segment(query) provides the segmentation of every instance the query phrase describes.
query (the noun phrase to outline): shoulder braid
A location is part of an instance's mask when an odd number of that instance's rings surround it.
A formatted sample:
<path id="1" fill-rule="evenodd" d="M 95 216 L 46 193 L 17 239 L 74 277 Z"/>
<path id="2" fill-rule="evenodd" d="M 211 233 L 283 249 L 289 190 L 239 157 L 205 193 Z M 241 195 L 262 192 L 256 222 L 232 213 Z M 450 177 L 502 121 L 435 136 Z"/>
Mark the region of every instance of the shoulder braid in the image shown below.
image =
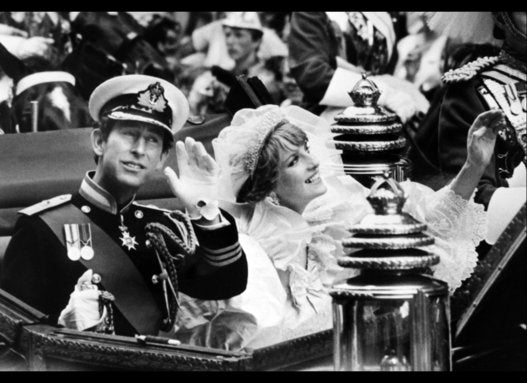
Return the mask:
<path id="1" fill-rule="evenodd" d="M 470 80 L 483 70 L 495 65 L 499 62 L 499 56 L 484 56 L 486 57 L 481 57 L 462 66 L 462 67 L 448 71 L 442 76 L 442 80 L 444 84 L 448 84 Z"/>

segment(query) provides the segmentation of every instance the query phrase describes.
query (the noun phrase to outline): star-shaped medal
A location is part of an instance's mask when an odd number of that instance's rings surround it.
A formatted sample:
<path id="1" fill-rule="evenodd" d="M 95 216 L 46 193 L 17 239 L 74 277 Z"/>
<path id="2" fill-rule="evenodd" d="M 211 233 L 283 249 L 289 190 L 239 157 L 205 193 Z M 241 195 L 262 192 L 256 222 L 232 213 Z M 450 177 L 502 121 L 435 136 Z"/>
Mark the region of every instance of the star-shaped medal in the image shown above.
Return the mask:
<path id="1" fill-rule="evenodd" d="M 136 250 L 135 246 L 139 244 L 135 241 L 135 236 L 130 236 L 130 235 L 127 231 L 123 231 L 122 233 L 122 237 L 118 238 L 122 240 L 122 246 L 128 248 L 128 250 Z"/>

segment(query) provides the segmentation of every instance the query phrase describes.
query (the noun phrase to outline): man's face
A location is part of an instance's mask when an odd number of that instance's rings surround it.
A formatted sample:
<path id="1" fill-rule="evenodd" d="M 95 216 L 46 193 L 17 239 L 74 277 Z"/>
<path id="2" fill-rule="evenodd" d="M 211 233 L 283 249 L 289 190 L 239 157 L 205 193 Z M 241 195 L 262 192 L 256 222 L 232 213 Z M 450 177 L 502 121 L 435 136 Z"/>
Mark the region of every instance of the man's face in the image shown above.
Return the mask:
<path id="1" fill-rule="evenodd" d="M 229 56 L 234 60 L 237 61 L 246 57 L 255 52 L 260 44 L 260 40 L 253 40 L 253 38 L 250 30 L 237 28 L 231 28 L 224 25 L 223 32 L 224 30 L 225 39 Z"/>
<path id="2" fill-rule="evenodd" d="M 135 191 L 141 187 L 155 171 L 161 170 L 169 153 L 163 153 L 163 133 L 161 128 L 135 121 L 117 121 L 105 141 L 99 131 L 95 130 L 92 141 L 95 153 L 99 156 L 95 181 L 101 186 L 112 193 L 127 193 L 123 191 Z"/>

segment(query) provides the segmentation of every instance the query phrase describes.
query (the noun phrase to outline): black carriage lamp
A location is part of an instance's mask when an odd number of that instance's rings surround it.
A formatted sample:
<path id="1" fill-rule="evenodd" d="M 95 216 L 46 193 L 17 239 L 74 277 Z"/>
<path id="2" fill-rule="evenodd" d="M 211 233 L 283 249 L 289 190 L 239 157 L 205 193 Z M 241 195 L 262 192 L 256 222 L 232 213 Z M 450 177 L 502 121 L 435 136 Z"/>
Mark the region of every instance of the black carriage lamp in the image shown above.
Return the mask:
<path id="1" fill-rule="evenodd" d="M 382 106 L 378 105 L 378 100 L 381 95 L 381 91 L 375 83 L 364 73 L 361 80 L 357 82 L 349 93 L 353 103 L 342 112 L 335 116 L 335 123 L 331 125 L 335 147 L 342 151 L 341 156 L 343 161 L 345 173 L 351 176 L 368 188 L 373 185 L 375 177 L 380 176 L 387 171 L 398 181 L 405 181 L 408 170 L 408 163 L 403 155 L 408 146 L 407 141 L 403 134 L 403 126 L 398 116 Z"/>
<path id="2" fill-rule="evenodd" d="M 385 174 L 374 183 L 368 198 L 374 212 L 368 215 L 358 224 L 348 229 L 352 235 L 341 242 L 348 254 L 337 259 L 340 266 L 360 269 L 360 275 L 334 285 L 330 291 L 333 301 L 334 349 L 334 369 L 340 371 L 451 371 L 450 314 L 448 285 L 425 274 L 425 270 L 439 262 L 439 256 L 417 248 L 433 244 L 435 239 L 423 233 L 427 226 L 401 211 L 407 197 L 401 187 L 394 179 Z"/>

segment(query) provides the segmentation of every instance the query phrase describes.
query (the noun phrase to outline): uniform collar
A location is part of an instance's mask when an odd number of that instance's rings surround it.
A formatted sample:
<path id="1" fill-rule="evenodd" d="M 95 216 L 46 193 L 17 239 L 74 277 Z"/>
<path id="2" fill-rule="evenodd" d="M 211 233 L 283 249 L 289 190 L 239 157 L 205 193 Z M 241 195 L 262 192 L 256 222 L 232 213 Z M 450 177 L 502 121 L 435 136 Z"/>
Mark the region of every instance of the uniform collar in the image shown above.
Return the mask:
<path id="1" fill-rule="evenodd" d="M 95 171 L 88 171 L 85 176 L 82 182 L 79 190 L 79 194 L 92 204 L 102 210 L 114 215 L 118 213 L 124 213 L 129 207 L 135 199 L 135 194 L 131 199 L 131 200 L 120 209 L 114 197 L 107 191 L 95 182 L 93 178 Z"/>

